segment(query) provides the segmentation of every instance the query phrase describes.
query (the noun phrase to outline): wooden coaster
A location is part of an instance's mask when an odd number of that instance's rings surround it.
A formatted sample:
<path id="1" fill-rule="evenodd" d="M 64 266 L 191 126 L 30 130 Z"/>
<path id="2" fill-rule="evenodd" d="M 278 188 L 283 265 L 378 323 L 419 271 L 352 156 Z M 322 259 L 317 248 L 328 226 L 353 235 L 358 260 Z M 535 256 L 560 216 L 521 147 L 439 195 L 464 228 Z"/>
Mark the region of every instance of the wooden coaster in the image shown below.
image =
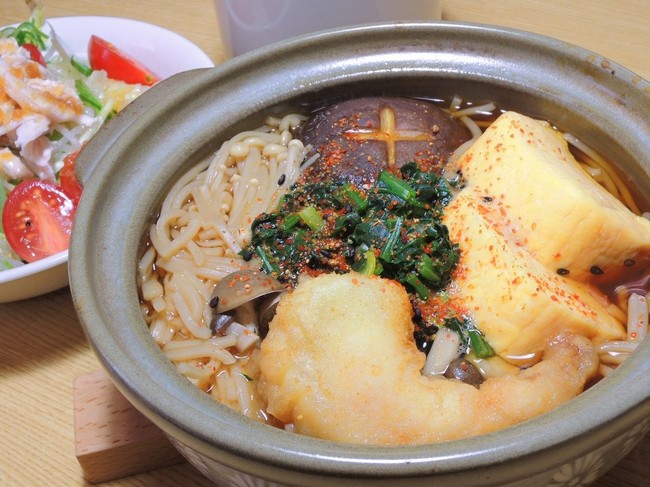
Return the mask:
<path id="1" fill-rule="evenodd" d="M 180 463 L 185 461 L 160 429 L 133 407 L 117 389 L 103 371 L 97 371 L 79 377 L 75 380 L 73 391 L 75 446 L 75 454 L 84 472 L 85 478 L 90 482 L 104 482 Z"/>

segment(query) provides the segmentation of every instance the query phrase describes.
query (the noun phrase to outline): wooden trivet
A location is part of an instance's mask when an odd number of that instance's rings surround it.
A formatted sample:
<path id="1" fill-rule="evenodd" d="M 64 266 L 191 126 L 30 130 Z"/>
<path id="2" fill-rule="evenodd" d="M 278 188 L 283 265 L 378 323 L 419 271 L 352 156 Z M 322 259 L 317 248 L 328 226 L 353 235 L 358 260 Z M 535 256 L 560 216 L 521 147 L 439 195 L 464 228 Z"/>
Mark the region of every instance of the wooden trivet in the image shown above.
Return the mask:
<path id="1" fill-rule="evenodd" d="M 180 463 L 185 461 L 160 429 L 133 407 L 117 389 L 103 371 L 97 371 L 79 377 L 75 380 L 73 391 L 75 447 L 75 454 L 84 472 L 85 478 L 90 482 L 104 482 Z"/>

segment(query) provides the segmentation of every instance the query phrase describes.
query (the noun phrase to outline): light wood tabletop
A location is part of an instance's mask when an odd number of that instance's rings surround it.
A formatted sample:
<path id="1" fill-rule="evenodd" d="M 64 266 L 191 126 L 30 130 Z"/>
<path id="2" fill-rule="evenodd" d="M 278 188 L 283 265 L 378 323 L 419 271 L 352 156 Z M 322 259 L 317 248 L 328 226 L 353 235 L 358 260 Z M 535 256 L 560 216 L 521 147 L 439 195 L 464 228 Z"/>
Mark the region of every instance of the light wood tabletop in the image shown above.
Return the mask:
<path id="1" fill-rule="evenodd" d="M 73 422 L 73 381 L 79 376 L 101 368 L 88 344 L 76 316 L 69 290 L 64 289 L 38 298 L 0 305 L 0 327 L 2 331 L 0 349 L 0 486 L 73 486 L 86 484 L 82 470 L 75 456 Z M 650 11 L 646 0 L 547 0 L 543 2 L 532 0 L 442 0 L 443 19 L 497 24 L 541 33 L 587 48 L 607 57 L 645 78 L 650 80 Z M 194 0 L 187 2 L 172 0 L 44 0 L 46 16 L 99 15 L 126 17 L 153 23 L 181 34 L 203 49 L 215 63 L 224 62 L 225 56 L 212 0 Z M 650 476 L 650 436 L 595 485 L 600 486 L 642 486 Z M 211 485 L 186 462 L 177 465 L 101 484 L 108 486 L 134 486 Z M 22 0 L 0 0 L 0 26 L 27 20 L 30 11 Z"/>

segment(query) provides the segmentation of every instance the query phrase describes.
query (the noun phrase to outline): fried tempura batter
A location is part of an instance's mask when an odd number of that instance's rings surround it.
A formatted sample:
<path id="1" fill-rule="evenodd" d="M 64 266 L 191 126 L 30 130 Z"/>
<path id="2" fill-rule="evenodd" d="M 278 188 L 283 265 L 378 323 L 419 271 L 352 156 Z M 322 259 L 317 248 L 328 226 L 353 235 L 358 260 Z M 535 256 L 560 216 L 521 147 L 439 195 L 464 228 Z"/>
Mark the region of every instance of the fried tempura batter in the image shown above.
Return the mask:
<path id="1" fill-rule="evenodd" d="M 597 368 L 597 358 L 590 341 L 583 337 L 572 335 L 557 336 L 548 341 L 541 362 L 516 375 L 487 379 L 479 389 L 455 380 L 425 377 L 420 373 L 426 359 L 414 343 L 409 299 L 403 287 L 393 281 L 351 273 L 346 275 L 324 275 L 303 283 L 282 299 L 260 353 L 261 378 L 258 390 L 268 403 L 267 411 L 282 421 L 293 424 L 295 432 L 331 440 L 365 444 L 423 444 L 474 436 L 509 426 L 546 412 L 562 404 L 580 393 Z"/>

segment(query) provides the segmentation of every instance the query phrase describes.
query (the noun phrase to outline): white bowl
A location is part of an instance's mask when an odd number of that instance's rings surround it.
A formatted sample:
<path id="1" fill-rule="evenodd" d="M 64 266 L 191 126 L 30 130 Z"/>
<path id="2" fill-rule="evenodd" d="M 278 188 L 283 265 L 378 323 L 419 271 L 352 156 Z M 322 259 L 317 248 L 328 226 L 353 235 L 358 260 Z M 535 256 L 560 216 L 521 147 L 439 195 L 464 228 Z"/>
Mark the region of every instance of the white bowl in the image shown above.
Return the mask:
<path id="1" fill-rule="evenodd" d="M 77 16 L 47 19 L 68 53 L 79 59 L 87 60 L 87 47 L 90 36 L 94 34 L 105 39 L 144 64 L 160 78 L 164 79 L 181 72 L 199 68 L 213 67 L 214 63 L 200 48 L 179 34 L 151 24 L 125 18 L 91 16 Z M 8 270 L 0 271 L 0 303 L 9 302 L 33 297 L 68 286 L 68 275 L 67 271 L 68 251 L 64 251 L 44 259 Z"/>

